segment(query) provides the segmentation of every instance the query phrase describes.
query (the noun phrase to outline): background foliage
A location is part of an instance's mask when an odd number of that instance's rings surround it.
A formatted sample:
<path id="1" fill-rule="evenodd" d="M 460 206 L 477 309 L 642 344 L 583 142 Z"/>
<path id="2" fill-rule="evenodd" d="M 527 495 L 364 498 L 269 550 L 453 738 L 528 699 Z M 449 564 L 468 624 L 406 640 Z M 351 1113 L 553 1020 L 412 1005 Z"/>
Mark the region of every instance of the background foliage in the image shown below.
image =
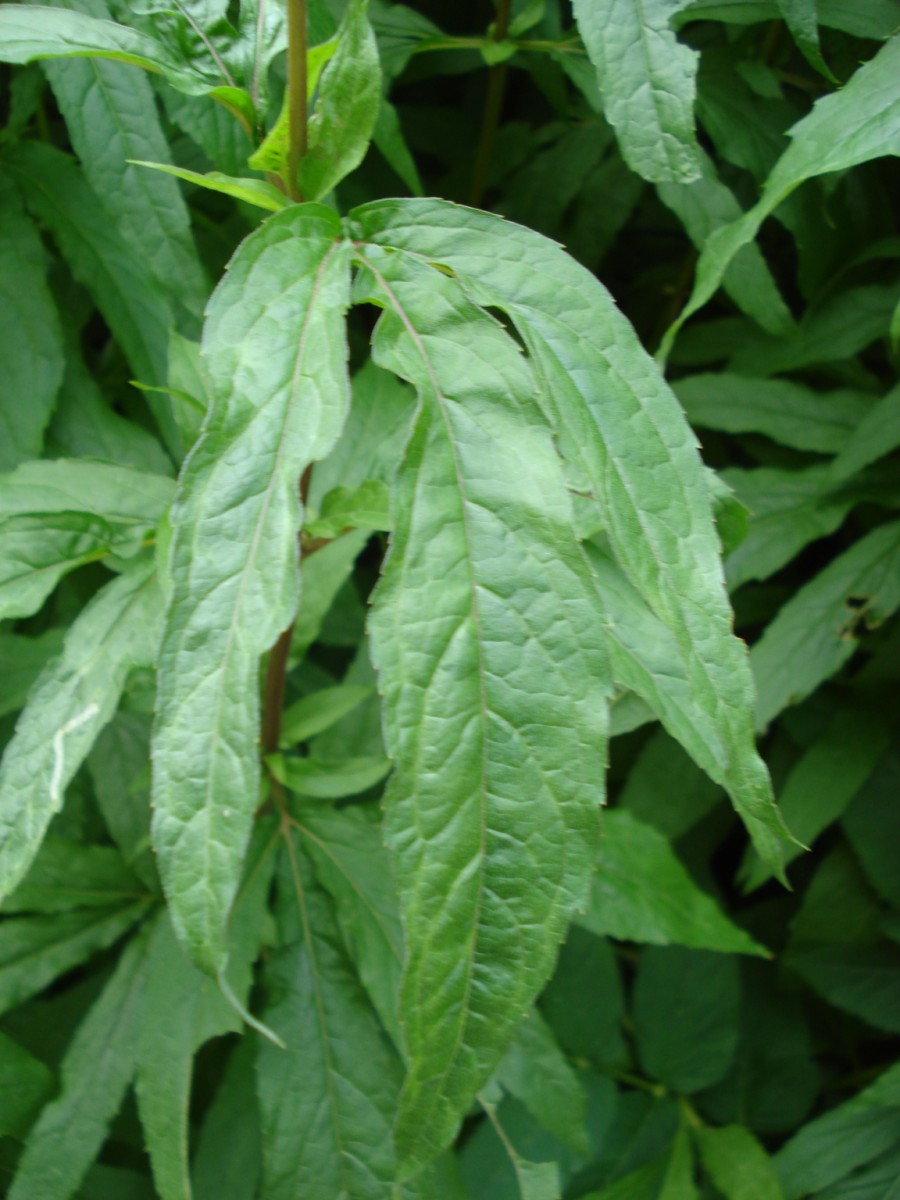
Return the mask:
<path id="1" fill-rule="evenodd" d="M 749 841 L 721 785 L 744 796 L 753 763 L 728 777 L 673 701 L 664 731 L 638 677 L 667 678 L 669 643 L 626 580 L 573 475 L 569 491 L 618 648 L 606 812 L 589 902 L 569 930 L 553 974 L 449 1148 L 411 1182 L 398 1183 L 390 1134 L 402 1077 L 396 1004 L 403 938 L 377 804 L 389 769 L 364 624 L 390 528 L 398 545 L 438 545 L 442 527 L 418 528 L 399 467 L 410 424 L 410 378 L 397 330 L 381 322 L 370 362 L 371 307 L 350 311 L 352 402 L 345 436 L 312 474 L 304 529 L 303 604 L 289 647 L 286 710 L 267 763 L 273 779 L 296 799 L 288 827 L 265 806 L 255 824 L 224 955 L 203 903 L 176 909 L 176 930 L 235 1002 L 246 1000 L 288 1046 L 247 1031 L 219 986 L 185 957 L 165 913 L 150 837 L 150 733 L 155 705 L 204 704 L 190 629 L 168 629 L 161 658 L 180 664 L 157 700 L 151 671 L 169 580 L 146 550 L 171 543 L 174 579 L 205 569 L 190 505 L 219 461 L 196 453 L 171 526 L 176 470 L 197 437 L 210 394 L 243 437 L 240 373 L 282 386 L 247 349 L 245 296 L 278 233 L 261 234 L 215 295 L 199 360 L 203 307 L 239 242 L 273 211 L 272 232 L 296 220 L 277 184 L 288 162 L 282 111 L 285 35 L 281 5 L 58 0 L 58 25 L 32 4 L 0 5 L 3 125 L 0 143 L 0 730 L 4 743 L 0 876 L 6 885 L 40 830 L 39 793 L 55 812 L 48 836 L 0 919 L 0 1169 L 12 1200 L 371 1198 L 502 1200 L 889 1198 L 900 1175 L 900 899 L 896 693 L 899 595 L 900 261 L 900 11 L 893 0 L 603 0 L 390 4 L 362 5 L 322 0 L 310 8 L 311 88 L 324 70 L 300 185 L 344 212 L 387 196 L 429 195 L 486 209 L 556 240 L 604 283 L 664 371 L 704 447 L 738 634 L 751 645 L 759 740 L 789 829 L 810 851 L 788 845 L 790 892 Z M 373 204 L 353 218 L 367 257 L 355 299 L 416 291 L 378 239 L 437 239 L 429 295 L 459 303 L 449 276 L 484 258 L 459 347 L 440 330 L 438 366 L 450 376 L 465 353 L 523 371 L 488 315 L 512 320 L 536 360 L 542 331 L 510 271 L 538 243 L 462 210 Z M 562 551 L 547 446 L 496 415 L 503 402 L 479 376 L 458 422 L 488 396 L 497 478 L 540 463 L 544 517 L 515 535 L 573 605 L 583 578 Z M 389 701 L 400 633 L 433 598 L 434 562 L 425 561 L 419 599 L 398 615 L 389 565 L 371 637 Z M 157 847 L 177 846 L 183 825 L 165 790 L 195 749 L 174 723 L 156 734 Z M 235 678 L 249 677 L 290 616 L 290 579 L 266 578 Z M 309 334 L 323 375 L 341 376 L 334 321 L 347 300 L 336 281 Z M 308 263 L 299 257 L 259 300 L 259 319 L 279 329 L 280 305 L 304 305 Z M 290 470 L 326 453 L 335 433 L 325 419 L 304 462 L 288 463 L 275 535 L 292 542 L 298 510 Z M 422 417 L 412 439 L 439 480 L 446 450 Z M 248 799 L 256 804 L 256 764 L 213 762 Z M 401 775 L 412 758 L 398 701 L 386 729 Z M 499 563 L 496 585 L 527 589 L 522 550 Z M 72 14 L 123 22 L 87 45 Z M 193 880 L 191 855 L 166 880 L 183 898 Z M 553 630 L 545 662 L 568 650 L 565 631 Z M 602 676 L 602 650 L 586 641 L 580 653 Z M 400 1129 L 421 1159 L 429 1135 Z M 119 59 L 64 57 L 100 47 Z M 585 342 L 597 298 L 585 292 Z"/>

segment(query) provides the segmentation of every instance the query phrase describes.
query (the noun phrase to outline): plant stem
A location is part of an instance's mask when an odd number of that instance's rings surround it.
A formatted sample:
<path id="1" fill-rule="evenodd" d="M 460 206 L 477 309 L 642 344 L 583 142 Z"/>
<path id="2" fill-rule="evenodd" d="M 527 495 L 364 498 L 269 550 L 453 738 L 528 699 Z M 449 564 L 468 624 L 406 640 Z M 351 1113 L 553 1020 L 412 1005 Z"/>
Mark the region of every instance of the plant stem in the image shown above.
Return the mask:
<path id="1" fill-rule="evenodd" d="M 489 69 L 481 134 L 473 171 L 469 202 L 476 207 L 480 207 L 485 189 L 504 97 L 507 75 L 506 63 L 492 65 Z M 509 28 L 512 0 L 499 0 L 492 38 L 494 42 L 504 41 Z"/>
<path id="2" fill-rule="evenodd" d="M 300 164 L 307 151 L 307 125 L 308 121 L 307 98 L 307 0 L 287 0 L 288 32 L 287 63 L 289 118 L 288 188 L 291 199 L 301 201 L 303 197 L 299 186 L 298 177 Z"/>

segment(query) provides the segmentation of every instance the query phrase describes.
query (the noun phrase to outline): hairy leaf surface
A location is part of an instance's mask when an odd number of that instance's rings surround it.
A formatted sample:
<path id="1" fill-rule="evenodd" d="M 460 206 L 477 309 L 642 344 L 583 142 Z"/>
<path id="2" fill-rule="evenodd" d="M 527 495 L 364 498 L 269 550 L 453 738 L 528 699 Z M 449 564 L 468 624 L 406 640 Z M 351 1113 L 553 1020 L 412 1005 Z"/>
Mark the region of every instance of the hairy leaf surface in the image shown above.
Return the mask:
<path id="1" fill-rule="evenodd" d="M 618 135 L 623 156 L 633 170 L 652 182 L 685 182 L 699 177 L 701 166 L 694 128 L 693 109 L 698 54 L 678 41 L 668 25 L 672 16 L 686 5 L 686 0 L 574 0 L 574 10 L 580 32 L 597 73 L 606 116 Z"/>
<path id="2" fill-rule="evenodd" d="M 0 897 L 7 895 L 23 876 L 37 851 L 51 817 L 61 808 L 65 789 L 99 733 L 113 715 L 130 668 L 151 662 L 157 646 L 161 599 L 153 563 L 141 563 L 106 586 L 84 609 L 69 631 L 61 657 L 48 665 L 34 688 L 0 764 Z"/>
<path id="3" fill-rule="evenodd" d="M 409 954 L 400 998 L 410 1067 L 397 1131 L 398 1151 L 408 1172 L 448 1144 L 478 1087 L 487 1079 L 515 1025 L 549 972 L 568 918 L 585 897 L 595 852 L 598 805 L 602 802 L 608 668 L 588 571 L 576 545 L 562 471 L 533 395 L 534 382 L 515 343 L 443 273 L 408 255 L 370 245 L 359 252 L 365 269 L 358 292 L 384 308 L 374 339 L 376 360 L 416 385 L 421 402 L 394 493 L 392 547 L 377 594 L 371 625 L 373 654 L 386 704 L 386 736 L 397 769 L 386 798 L 388 838 L 394 852 Z"/>
<path id="4" fill-rule="evenodd" d="M 592 494 L 615 558 L 641 596 L 673 634 L 688 682 L 697 735 L 707 744 L 701 764 L 727 788 L 761 855 L 777 868 L 786 834 L 773 800 L 768 773 L 754 746 L 753 687 L 745 648 L 734 636 L 707 484 L 694 437 L 676 401 L 603 286 L 546 238 L 493 217 L 437 201 L 377 202 L 354 211 L 355 224 L 370 238 L 451 267 L 478 300 L 507 310 L 527 346 L 539 385 L 539 398 L 559 436 L 562 453 L 572 463 L 580 486 Z"/>
<path id="5" fill-rule="evenodd" d="M 257 667 L 260 658 L 294 617 L 300 593 L 297 537 L 301 516 L 297 483 L 306 465 L 327 453 L 340 432 L 348 402 L 343 315 L 348 302 L 347 252 L 335 214 L 315 206 L 297 206 L 273 217 L 242 244 L 210 303 L 202 350 L 212 393 L 212 406 L 202 436 L 185 466 L 172 514 L 173 536 L 170 557 L 172 591 L 159 663 L 158 717 L 154 737 L 154 838 L 176 929 L 195 962 L 214 974 L 222 970 L 226 957 L 225 923 L 236 888 L 259 788 Z"/>

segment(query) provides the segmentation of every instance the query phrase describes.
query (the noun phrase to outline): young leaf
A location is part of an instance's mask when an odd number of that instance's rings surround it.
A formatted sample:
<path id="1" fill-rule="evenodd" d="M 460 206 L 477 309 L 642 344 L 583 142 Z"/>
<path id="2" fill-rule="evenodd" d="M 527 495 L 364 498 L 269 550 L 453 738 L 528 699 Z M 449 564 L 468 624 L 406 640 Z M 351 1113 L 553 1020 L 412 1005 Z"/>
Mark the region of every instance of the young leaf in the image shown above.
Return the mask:
<path id="1" fill-rule="evenodd" d="M 3 380 L 3 394 L 0 403 L 0 470 L 9 470 L 20 462 L 40 455 L 45 430 L 63 377 L 63 340 L 55 305 L 45 280 L 46 258 L 38 233 L 24 212 L 16 189 L 8 179 L 0 178 L 0 342 L 0 374 Z"/>
<path id="2" fill-rule="evenodd" d="M 391 769 L 391 762 L 383 756 L 371 756 L 323 761 L 312 757 L 298 758 L 285 758 L 280 755 L 272 755 L 267 760 L 267 764 L 277 779 L 296 795 L 328 799 L 337 799 L 358 794 L 368 790 L 383 780 Z"/>
<path id="3" fill-rule="evenodd" d="M 730 262 L 741 247 L 752 241 L 766 217 L 800 184 L 811 177 L 845 169 L 884 155 L 900 155 L 900 125 L 895 117 L 900 110 L 900 37 L 894 37 L 867 63 L 856 71 L 841 91 L 821 98 L 810 113 L 790 129 L 791 143 L 769 175 L 759 202 L 746 215 L 711 235 L 698 264 L 694 291 L 687 305 L 665 336 L 660 352 L 665 357 L 683 323 L 712 297 L 722 280 Z"/>
<path id="4" fill-rule="evenodd" d="M 855 651 L 862 633 L 877 626 L 900 606 L 900 574 L 896 568 L 900 551 L 900 522 L 893 522 L 873 530 L 802 587 L 783 607 L 750 653 L 758 690 L 757 725 L 763 730 L 781 709 L 806 697 L 825 679 L 836 672 Z"/>
<path id="5" fill-rule="evenodd" d="M 745 647 L 733 636 L 731 612 L 723 583 L 718 539 L 712 517 L 709 490 L 694 438 L 676 402 L 629 326 L 599 282 L 545 238 L 492 216 L 433 201 L 381 201 L 356 210 L 352 217 L 362 236 L 450 267 L 478 300 L 509 312 L 526 344 L 539 384 L 539 395 L 581 486 L 593 495 L 615 558 L 651 610 L 671 630 L 682 662 L 698 734 L 686 747 L 692 753 L 697 739 L 706 743 L 702 767 L 715 763 L 715 778 L 725 785 L 760 854 L 777 869 L 787 835 L 774 804 L 768 772 L 756 751 L 753 730 L 753 687 Z"/>
<path id="6" fill-rule="evenodd" d="M 521 354 L 495 321 L 469 301 L 454 280 L 414 257 L 371 245 L 360 249 L 359 293 L 385 309 L 374 334 L 375 359 L 418 387 L 420 407 L 395 489 L 393 543 L 376 596 L 371 624 L 373 655 L 386 705 L 386 741 L 397 768 L 386 798 L 387 837 L 394 853 L 409 955 L 400 999 L 410 1065 L 396 1131 L 402 1174 L 410 1174 L 449 1143 L 475 1092 L 489 1077 L 516 1023 L 547 976 L 570 914 L 585 898 L 596 847 L 598 806 L 603 800 L 605 710 L 609 689 L 603 633 L 596 618 L 589 575 L 575 544 L 562 472 L 541 414 L 530 402 L 535 386 Z"/>
<path id="7" fill-rule="evenodd" d="M 315 519 L 305 524 L 305 532 L 312 537 L 335 538 L 348 528 L 363 528 L 386 531 L 390 530 L 389 493 L 387 486 L 379 480 L 366 480 L 354 489 L 339 487 L 330 492 L 323 498 L 321 511 Z"/>
<path id="8" fill-rule="evenodd" d="M 318 101 L 309 124 L 308 151 L 300 164 L 300 189 L 307 200 L 320 200 L 362 162 L 374 131 L 381 98 L 381 73 L 376 42 L 366 14 L 366 0 L 350 0 L 340 29 L 337 50 L 323 73 Z"/>
<path id="9" fill-rule="evenodd" d="M 635 819 L 627 811 L 614 811 L 604 814 L 599 861 L 588 910 L 575 919 L 594 933 L 629 941 L 679 945 L 722 952 L 767 955 L 767 951 L 724 916 L 713 899 L 697 887 L 662 834 Z"/>
<path id="10" fill-rule="evenodd" d="M 270 1200 L 292 1200 L 300 1194 L 311 1200 L 334 1200 L 338 1195 L 366 1200 L 390 1200 L 395 1179 L 390 1127 L 401 1076 L 400 1063 L 384 1035 L 343 950 L 328 899 L 309 878 L 309 867 L 295 833 L 291 833 L 280 877 L 281 924 L 285 944 L 267 971 L 271 999 L 264 1017 L 282 1037 L 288 1049 L 280 1050 L 267 1043 L 259 1047 L 258 1088 L 263 1134 L 263 1194 Z"/>
<path id="11" fill-rule="evenodd" d="M 132 939 L 101 995 L 76 1032 L 63 1061 L 60 1094 L 44 1109 L 29 1138 L 9 1194 L 9 1200 L 68 1200 L 76 1192 L 85 1173 L 103 1143 L 110 1122 L 117 1111 L 134 1072 L 139 1025 L 147 967 L 147 936 L 142 932 Z"/>
<path id="12" fill-rule="evenodd" d="M 677 40 L 668 23 L 673 15 L 687 5 L 685 0 L 574 0 L 574 10 L 580 33 L 597 73 L 606 116 L 616 131 L 623 156 L 632 169 L 651 182 L 687 182 L 700 176 L 701 165 L 694 127 L 693 109 L 698 53 Z"/>
<path id="13" fill-rule="evenodd" d="M 152 662 L 158 639 L 161 599 L 153 563 L 141 563 L 106 586 L 84 609 L 69 631 L 61 657 L 48 665 L 35 686 L 0 766 L 0 899 L 11 891 L 24 875 L 36 853 L 50 819 L 61 808 L 65 789 L 99 733 L 113 715 L 130 668 Z"/>
<path id="14" fill-rule="evenodd" d="M 373 693 L 374 688 L 364 685 L 342 685 L 331 688 L 322 689 L 303 697 L 285 710 L 282 721 L 281 740 L 283 747 L 304 741 L 329 728 L 353 710 Z"/>
<path id="15" fill-rule="evenodd" d="M 170 53 L 163 44 L 126 26 L 82 13 L 35 5 L 27 7 L 17 4 L 1 4 L 0 9 L 0 60 L 12 63 L 24 63 L 43 58 L 98 57 L 129 63 L 164 75 L 173 86 L 190 94 L 202 94 L 210 91 L 218 81 L 210 81 Z"/>
<path id="16" fill-rule="evenodd" d="M 171 594 L 159 662 L 158 716 L 154 735 L 153 834 L 176 931 L 196 963 L 216 975 L 226 961 L 226 924 L 258 796 L 259 770 L 256 748 L 259 720 L 256 676 L 259 659 L 293 618 L 299 597 L 297 534 L 301 517 L 297 483 L 306 465 L 328 452 L 340 432 L 348 402 L 342 317 L 348 302 L 348 253 L 336 215 L 318 206 L 295 206 L 271 218 L 241 245 L 209 305 L 203 351 L 213 402 L 203 433 L 183 473 L 172 515 Z"/>
<path id="17" fill-rule="evenodd" d="M 168 174 L 206 189 L 232 196 L 237 199 L 272 212 L 277 212 L 286 207 L 289 202 L 286 196 L 272 184 L 264 180 L 252 177 L 236 178 L 215 171 L 204 174 L 159 162 L 138 160 L 129 160 L 132 165 Z"/>
<path id="18" fill-rule="evenodd" d="M 209 288 L 191 233 L 189 213 L 176 183 L 160 175 L 151 175 L 131 165 L 131 159 L 165 160 L 170 153 L 158 116 L 153 90 L 147 78 L 119 64 L 95 59 L 86 61 L 47 62 L 45 68 L 70 138 L 91 187 L 101 199 L 127 243 L 146 261 L 161 290 L 186 308 L 195 318 L 200 316 Z M 105 0 L 53 0 L 52 8 L 74 9 L 100 19 L 110 16 Z"/>

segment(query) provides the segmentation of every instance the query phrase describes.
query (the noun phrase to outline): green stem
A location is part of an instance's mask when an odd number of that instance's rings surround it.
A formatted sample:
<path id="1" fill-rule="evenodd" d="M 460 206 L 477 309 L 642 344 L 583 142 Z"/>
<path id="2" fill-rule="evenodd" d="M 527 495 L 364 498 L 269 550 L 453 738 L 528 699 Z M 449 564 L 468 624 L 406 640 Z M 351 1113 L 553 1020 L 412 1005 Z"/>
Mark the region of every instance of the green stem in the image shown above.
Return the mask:
<path id="1" fill-rule="evenodd" d="M 303 199 L 298 180 L 300 163 L 307 153 L 307 127 L 308 121 L 307 98 L 307 0 L 287 0 L 288 34 L 287 67 L 289 107 L 289 132 L 288 185 L 290 197 L 297 202 Z"/>
<path id="2" fill-rule="evenodd" d="M 470 203 L 477 208 L 481 205 L 491 161 L 496 134 L 499 124 L 507 77 L 506 64 L 496 64 L 489 69 L 481 135 L 474 165 L 470 193 Z M 494 42 L 504 41 L 509 28 L 512 0 L 499 0 L 492 38 Z"/>

